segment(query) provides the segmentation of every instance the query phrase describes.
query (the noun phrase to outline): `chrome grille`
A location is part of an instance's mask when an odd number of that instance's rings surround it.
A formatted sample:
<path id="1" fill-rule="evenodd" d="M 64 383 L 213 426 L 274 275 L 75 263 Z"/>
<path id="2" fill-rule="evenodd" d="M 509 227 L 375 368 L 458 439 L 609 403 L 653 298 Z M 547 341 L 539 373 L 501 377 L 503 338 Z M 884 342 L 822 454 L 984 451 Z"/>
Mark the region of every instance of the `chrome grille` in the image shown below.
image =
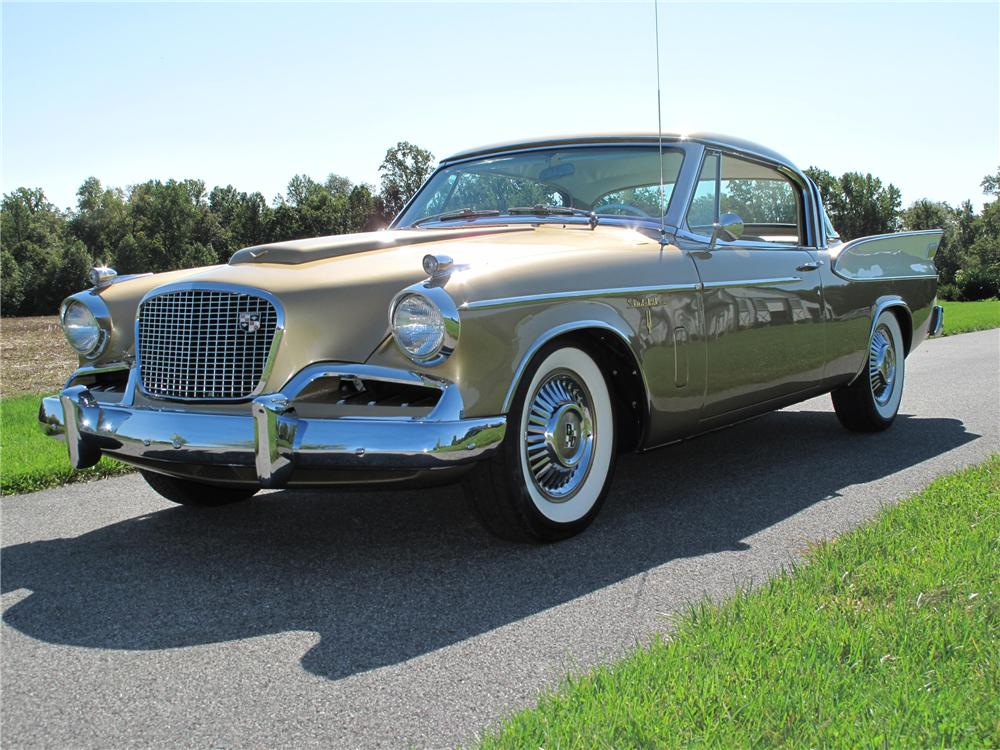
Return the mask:
<path id="1" fill-rule="evenodd" d="M 195 289 L 169 292 L 148 298 L 140 307 L 137 328 L 137 345 L 142 387 L 152 397 L 209 400 L 232 400 L 251 396 L 263 377 L 277 327 L 277 311 L 268 300 L 252 294 L 210 289 Z"/>

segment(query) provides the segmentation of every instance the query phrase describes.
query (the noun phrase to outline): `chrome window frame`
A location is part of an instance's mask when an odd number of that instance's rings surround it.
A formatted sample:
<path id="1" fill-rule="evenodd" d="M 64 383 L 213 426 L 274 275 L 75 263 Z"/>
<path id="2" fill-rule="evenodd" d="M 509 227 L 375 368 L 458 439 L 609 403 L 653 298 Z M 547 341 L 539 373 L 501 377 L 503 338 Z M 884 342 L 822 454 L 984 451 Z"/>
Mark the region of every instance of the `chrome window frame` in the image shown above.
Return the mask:
<path id="1" fill-rule="evenodd" d="M 158 401 L 197 403 L 240 403 L 250 401 L 263 393 L 272 371 L 285 330 L 285 314 L 283 306 L 275 295 L 260 288 L 219 282 L 176 282 L 152 289 L 142 297 L 137 307 L 134 322 L 134 377 L 136 389 L 147 398 Z M 275 330 L 270 349 L 266 358 L 260 379 L 252 392 L 239 398 L 200 398 L 156 395 L 148 392 L 144 387 L 142 382 L 139 328 L 139 319 L 142 308 L 146 301 L 154 297 L 180 291 L 218 291 L 259 297 L 269 302 L 275 310 L 276 317 Z"/>
<path id="2" fill-rule="evenodd" d="M 757 164 L 775 170 L 795 185 L 798 190 L 802 204 L 801 213 L 804 224 L 805 242 L 791 244 L 745 240 L 727 241 L 720 238 L 714 249 L 726 249 L 813 250 L 821 249 L 820 241 L 821 233 L 816 230 L 818 226 L 816 196 L 813 191 L 814 186 L 809 178 L 789 165 L 758 155 L 716 145 L 704 145 L 685 208 L 679 220 L 677 233 L 680 238 L 708 245 L 712 236 L 701 234 L 691 229 L 686 220 L 697 189 L 697 183 L 706 159 L 714 154 L 719 156 L 716 179 L 718 184 L 721 180 L 721 158 L 727 156 Z M 716 208 L 718 213 L 721 196 L 717 190 L 716 195 Z"/>

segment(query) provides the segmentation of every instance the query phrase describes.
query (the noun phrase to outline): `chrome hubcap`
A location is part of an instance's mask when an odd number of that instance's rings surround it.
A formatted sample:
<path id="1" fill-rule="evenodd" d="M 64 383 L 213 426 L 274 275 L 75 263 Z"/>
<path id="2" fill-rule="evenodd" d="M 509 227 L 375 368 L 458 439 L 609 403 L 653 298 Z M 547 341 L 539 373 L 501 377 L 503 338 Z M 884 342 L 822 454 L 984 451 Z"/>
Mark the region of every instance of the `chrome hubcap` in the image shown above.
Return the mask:
<path id="1" fill-rule="evenodd" d="M 591 414 L 591 395 L 572 372 L 558 371 L 544 380 L 531 398 L 525 438 L 527 459 L 534 484 L 549 499 L 555 502 L 567 500 L 579 489 L 588 474 L 593 454 L 595 430 Z"/>
<path id="2" fill-rule="evenodd" d="M 870 345 L 869 366 L 869 374 L 872 394 L 876 402 L 881 406 L 886 405 L 892 396 L 896 373 L 896 356 L 889 330 L 884 326 L 880 326 L 875 332 Z"/>

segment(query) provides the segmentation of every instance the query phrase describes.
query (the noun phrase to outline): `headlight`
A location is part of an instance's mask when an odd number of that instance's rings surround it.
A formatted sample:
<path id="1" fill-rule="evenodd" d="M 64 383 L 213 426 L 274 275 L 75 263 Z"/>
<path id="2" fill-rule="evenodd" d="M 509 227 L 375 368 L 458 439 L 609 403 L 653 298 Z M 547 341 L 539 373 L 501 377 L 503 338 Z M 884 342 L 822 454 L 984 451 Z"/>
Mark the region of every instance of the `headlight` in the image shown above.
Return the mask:
<path id="1" fill-rule="evenodd" d="M 70 344 L 76 351 L 85 356 L 92 357 L 97 356 L 102 348 L 105 340 L 105 334 L 93 312 L 83 303 L 74 299 L 70 299 L 64 304 L 61 314 L 61 324 L 65 335 Z"/>
<path id="2" fill-rule="evenodd" d="M 393 336 L 400 347 L 412 360 L 425 365 L 436 365 L 445 360 L 452 352 L 457 343 L 460 326 L 457 309 L 450 296 L 439 287 L 430 288 L 420 287 L 418 291 L 406 290 L 397 297 L 391 309 L 391 325 Z"/>
<path id="3" fill-rule="evenodd" d="M 396 305 L 393 316 L 393 332 L 401 347 L 414 359 L 423 360 L 431 358 L 439 352 L 443 343 L 445 330 L 443 318 L 440 311 L 426 298 L 420 295 L 410 294 L 403 297 Z"/>

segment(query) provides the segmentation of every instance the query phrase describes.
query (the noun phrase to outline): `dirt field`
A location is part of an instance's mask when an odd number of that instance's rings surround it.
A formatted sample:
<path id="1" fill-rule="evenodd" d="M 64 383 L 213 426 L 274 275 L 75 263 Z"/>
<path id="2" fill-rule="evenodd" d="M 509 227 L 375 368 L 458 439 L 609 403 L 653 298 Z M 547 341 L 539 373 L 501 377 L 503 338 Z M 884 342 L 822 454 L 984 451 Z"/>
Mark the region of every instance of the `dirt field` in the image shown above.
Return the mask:
<path id="1" fill-rule="evenodd" d="M 0 321 L 0 398 L 35 393 L 51 393 L 60 390 L 67 378 L 78 365 L 78 359 L 64 337 L 56 316 L 40 316 L 36 317 L 4 318 Z"/>

